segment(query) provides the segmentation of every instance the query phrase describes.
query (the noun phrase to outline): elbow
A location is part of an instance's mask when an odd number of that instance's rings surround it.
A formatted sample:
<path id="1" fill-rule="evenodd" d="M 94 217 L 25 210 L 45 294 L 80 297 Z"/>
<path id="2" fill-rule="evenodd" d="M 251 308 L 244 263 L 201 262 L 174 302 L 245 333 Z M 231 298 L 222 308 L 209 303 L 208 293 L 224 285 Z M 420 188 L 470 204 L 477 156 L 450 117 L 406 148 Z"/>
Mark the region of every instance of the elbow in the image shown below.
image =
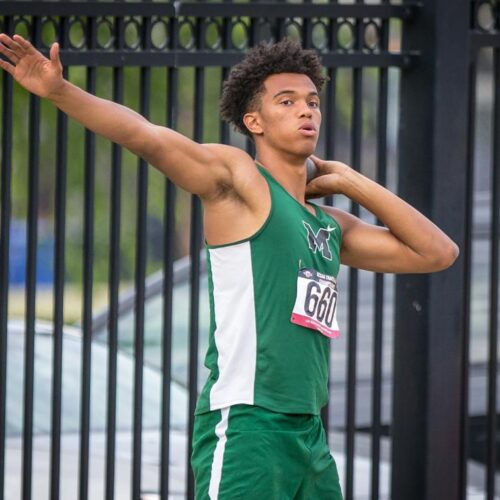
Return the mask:
<path id="1" fill-rule="evenodd" d="M 433 263 L 433 267 L 432 271 L 441 271 L 451 267 L 458 257 L 460 252 L 459 248 L 457 244 L 451 240 L 445 244 L 441 245 L 437 252 Z"/>

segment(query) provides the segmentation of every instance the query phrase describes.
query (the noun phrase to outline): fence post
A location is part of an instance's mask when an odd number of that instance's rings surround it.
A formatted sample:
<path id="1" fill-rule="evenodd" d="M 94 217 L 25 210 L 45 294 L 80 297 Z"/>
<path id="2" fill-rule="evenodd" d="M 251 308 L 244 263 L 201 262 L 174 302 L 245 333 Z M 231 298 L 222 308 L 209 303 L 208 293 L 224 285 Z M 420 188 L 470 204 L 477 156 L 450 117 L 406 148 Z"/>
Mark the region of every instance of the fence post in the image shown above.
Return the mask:
<path id="1" fill-rule="evenodd" d="M 462 497 L 461 467 L 464 450 L 462 407 L 464 391 L 463 366 L 466 352 L 465 329 L 465 266 L 463 254 L 450 270 L 430 275 L 402 275 L 397 277 L 394 354 L 392 487 L 391 498 L 409 500 L 454 500 Z M 466 240 L 467 200 L 468 74 L 469 55 L 468 51 L 470 0 L 456 0 L 452 5 L 446 0 L 424 0 L 415 17 L 404 26 L 403 47 L 405 51 L 419 50 L 420 58 L 414 66 L 401 72 L 399 194 L 428 216 L 464 249 Z"/>

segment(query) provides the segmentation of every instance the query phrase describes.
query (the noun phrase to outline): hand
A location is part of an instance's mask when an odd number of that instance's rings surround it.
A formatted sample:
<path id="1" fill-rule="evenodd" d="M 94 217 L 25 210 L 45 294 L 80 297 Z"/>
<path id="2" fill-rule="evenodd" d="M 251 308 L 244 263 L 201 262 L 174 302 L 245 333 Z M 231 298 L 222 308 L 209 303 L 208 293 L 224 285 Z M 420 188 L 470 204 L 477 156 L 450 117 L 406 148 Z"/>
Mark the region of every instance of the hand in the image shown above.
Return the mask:
<path id="1" fill-rule="evenodd" d="M 0 67 L 12 75 L 17 82 L 29 91 L 41 97 L 49 97 L 57 93 L 57 90 L 63 85 L 64 81 L 62 73 L 62 66 L 59 56 L 59 47 L 58 43 L 52 44 L 50 51 L 50 60 L 45 57 L 28 41 L 19 35 L 14 35 L 12 39 L 7 35 L 1 32 L 0 37 L 0 53 L 7 58 L 8 62 L 0 59 Z"/>
<path id="2" fill-rule="evenodd" d="M 341 162 L 335 161 L 325 161 L 313 155 L 309 157 L 313 160 L 316 167 L 316 176 L 306 184 L 306 198 L 317 198 L 335 194 L 339 194 L 343 193 L 342 183 L 344 180 L 344 176 L 350 168 L 349 166 Z"/>

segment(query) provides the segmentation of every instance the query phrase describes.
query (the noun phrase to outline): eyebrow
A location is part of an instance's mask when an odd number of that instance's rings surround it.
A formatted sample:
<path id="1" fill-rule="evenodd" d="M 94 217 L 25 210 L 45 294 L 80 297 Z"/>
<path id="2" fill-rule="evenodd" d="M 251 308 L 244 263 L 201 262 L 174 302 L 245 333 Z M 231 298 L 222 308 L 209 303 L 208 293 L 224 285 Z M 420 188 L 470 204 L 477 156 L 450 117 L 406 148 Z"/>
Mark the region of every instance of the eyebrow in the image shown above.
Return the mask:
<path id="1" fill-rule="evenodd" d="M 274 99 L 284 94 L 297 94 L 297 92 L 293 90 L 286 90 L 286 89 L 280 91 L 273 96 L 273 100 Z M 310 96 L 315 96 L 319 97 L 319 96 L 318 92 L 314 91 L 312 91 L 308 94 L 308 98 Z"/>

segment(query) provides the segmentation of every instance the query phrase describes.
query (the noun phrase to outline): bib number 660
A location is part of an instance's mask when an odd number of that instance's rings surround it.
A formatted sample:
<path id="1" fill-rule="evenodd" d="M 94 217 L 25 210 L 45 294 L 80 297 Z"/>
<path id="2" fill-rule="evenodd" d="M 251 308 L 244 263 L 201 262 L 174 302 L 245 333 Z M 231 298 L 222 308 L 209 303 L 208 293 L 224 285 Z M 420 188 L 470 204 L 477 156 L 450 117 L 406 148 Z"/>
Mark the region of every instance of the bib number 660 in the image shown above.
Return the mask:
<path id="1" fill-rule="evenodd" d="M 330 327 L 332 326 L 336 308 L 337 300 L 337 292 L 331 288 L 327 286 L 322 290 L 322 288 L 317 282 L 312 281 L 308 284 L 305 298 L 304 309 L 307 315 L 314 318 Z"/>

